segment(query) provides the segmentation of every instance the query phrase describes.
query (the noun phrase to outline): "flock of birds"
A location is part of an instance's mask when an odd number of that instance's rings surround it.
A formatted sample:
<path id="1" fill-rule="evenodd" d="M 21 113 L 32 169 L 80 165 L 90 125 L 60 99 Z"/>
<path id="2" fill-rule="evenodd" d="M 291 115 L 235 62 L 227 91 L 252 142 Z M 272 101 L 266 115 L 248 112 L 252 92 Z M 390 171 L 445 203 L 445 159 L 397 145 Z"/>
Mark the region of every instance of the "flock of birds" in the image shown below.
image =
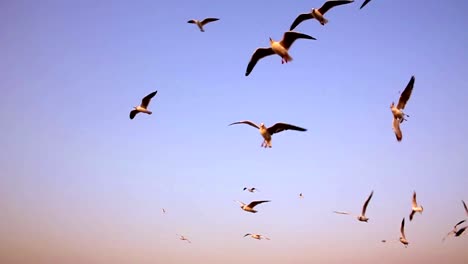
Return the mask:
<path id="1" fill-rule="evenodd" d="M 326 12 L 335 7 L 342 5 L 353 3 L 355 0 L 328 0 L 319 8 L 314 8 L 309 12 L 298 15 L 290 27 L 290 31 L 285 32 L 281 41 L 275 41 L 270 38 L 270 47 L 266 48 L 257 48 L 254 52 L 247 66 L 245 76 L 249 75 L 259 60 L 267 56 L 276 54 L 281 57 L 282 64 L 290 62 L 294 59 L 289 55 L 289 50 L 296 39 L 304 39 L 317 40 L 309 35 L 293 31 L 300 23 L 310 19 L 315 19 L 322 25 L 328 24 L 328 20 L 324 16 Z M 403 111 L 412 93 L 416 77 L 412 76 L 401 94 L 397 104 L 393 101 L 390 106 L 393 117 L 392 128 L 399 143 L 403 138 L 400 126 L 409 116 Z M 229 126 L 237 124 L 246 124 L 258 129 L 260 134 L 264 138 L 261 147 L 268 148 L 272 148 L 272 135 L 287 130 L 292 130 L 304 132 L 308 129 L 285 123 L 277 123 L 267 128 L 264 123 L 257 124 L 248 120 L 243 121 L 233 122 Z M 151 116 L 152 112 L 148 110 L 148 106 L 151 100 L 158 92 L 154 91 L 143 98 L 140 105 L 135 107 L 130 113 L 130 119 L 134 119 L 138 113 L 145 113 Z M 442 240 L 443 242 L 448 236 L 458 237 L 464 233 L 468 226 L 458 227 L 468 220 L 464 219 L 455 224 L 453 228 Z M 254 208 L 260 204 L 270 202 L 270 200 L 260 200 L 258 201 L 253 201 L 248 204 L 238 201 L 242 210 L 252 213 L 258 213 Z M 423 210 L 423 205 L 418 205 L 416 198 L 416 192 L 414 191 L 412 199 L 412 206 L 409 218 L 412 221 L 416 213 L 422 214 Z M 196 24 L 201 32 L 205 32 L 204 26 L 209 23 L 214 22 L 219 20 L 219 18 L 206 18 L 202 20 L 191 19 L 187 23 Z M 364 203 L 361 214 L 356 215 L 357 220 L 363 222 L 367 223 L 369 219 L 366 215 L 366 210 L 374 192 L 373 190 Z M 406 248 L 409 243 L 405 235 L 405 217 L 404 216 L 401 223 L 399 240 Z M 245 237 L 249 236 L 257 240 L 266 239 L 270 239 L 260 234 L 254 234 L 248 233 L 243 236 Z M 245 186 L 243 190 L 253 193 L 259 190 L 254 187 L 248 188 Z M 177 234 L 180 240 L 191 242 L 187 237 Z M 352 213 L 340 211 L 333 211 L 337 214 L 348 215 L 352 215 Z M 361 9 L 368 4 L 371 0 L 365 0 L 361 6 Z M 468 217 L 468 209 L 464 201 L 462 201 L 465 211 Z M 299 198 L 304 198 L 303 194 L 299 193 Z M 164 207 L 161 212 L 166 213 Z M 382 240 L 384 244 L 388 240 Z"/>

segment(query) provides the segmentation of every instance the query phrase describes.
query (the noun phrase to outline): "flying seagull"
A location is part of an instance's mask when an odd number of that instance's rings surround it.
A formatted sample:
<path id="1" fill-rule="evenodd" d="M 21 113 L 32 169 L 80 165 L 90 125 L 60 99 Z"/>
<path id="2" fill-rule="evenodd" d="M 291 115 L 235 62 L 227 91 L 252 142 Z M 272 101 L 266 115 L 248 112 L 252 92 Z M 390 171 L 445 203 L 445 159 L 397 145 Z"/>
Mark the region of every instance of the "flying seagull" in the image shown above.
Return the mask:
<path id="1" fill-rule="evenodd" d="M 465 231 L 468 227 L 468 226 L 465 226 L 460 229 L 455 233 L 455 237 L 457 237 L 464 233 Z"/>
<path id="2" fill-rule="evenodd" d="M 468 215 L 468 210 L 467 206 L 463 200 L 462 201 L 463 205 L 465 209 L 466 214 Z"/>
<path id="3" fill-rule="evenodd" d="M 286 62 L 292 61 L 293 59 L 289 54 L 289 50 L 292 44 L 298 39 L 308 39 L 317 40 L 313 37 L 302 33 L 291 31 L 285 32 L 281 41 L 274 41 L 271 37 L 269 38 L 270 44 L 270 48 L 257 48 L 254 52 L 248 64 L 246 71 L 245 76 L 249 75 L 259 60 L 267 56 L 275 54 L 279 55 L 282 59 L 282 64 Z"/>
<path id="4" fill-rule="evenodd" d="M 365 216 L 366 210 L 369 203 L 373 195 L 373 191 L 372 191 L 367 199 L 364 204 L 362 210 L 361 215 L 357 216 L 357 219 L 362 222 L 368 222 L 369 218 Z M 334 211 L 334 213 L 348 215 L 350 215 L 350 213 L 346 212 Z"/>
<path id="5" fill-rule="evenodd" d="M 229 126 L 236 124 L 246 124 L 256 128 L 260 130 L 259 131 L 264 140 L 261 145 L 261 147 L 267 148 L 267 147 L 271 148 L 272 146 L 271 142 L 273 134 L 281 132 L 286 130 L 290 130 L 303 131 L 301 132 L 307 131 L 307 129 L 292 125 L 284 123 L 277 123 L 267 129 L 263 122 L 259 124 L 261 125 L 258 125 L 249 120 L 245 120 L 243 121 L 235 122 L 230 124 Z"/>
<path id="6" fill-rule="evenodd" d="M 360 9 L 361 9 L 368 4 L 371 0 L 365 0 L 361 6 Z"/>
<path id="7" fill-rule="evenodd" d="M 412 201 L 412 210 L 409 217 L 411 222 L 413 218 L 413 217 L 416 212 L 419 212 L 421 215 L 423 211 L 423 207 L 417 204 L 416 197 L 416 193 L 414 190 Z"/>
<path id="8" fill-rule="evenodd" d="M 219 18 L 206 18 L 202 20 L 201 21 L 193 19 L 188 21 L 187 23 L 189 23 L 196 24 L 199 28 L 201 32 L 205 32 L 203 26 L 207 24 L 208 23 L 213 22 L 219 20 Z"/>
<path id="9" fill-rule="evenodd" d="M 310 13 L 305 13 L 301 14 L 295 19 L 290 28 L 290 30 L 292 30 L 296 27 L 302 22 L 306 20 L 313 19 L 315 18 L 319 21 L 321 25 L 325 25 L 328 21 L 324 16 L 326 12 L 332 8 L 340 5 L 347 4 L 354 2 L 353 0 L 337 0 L 335 1 L 328 1 L 323 4 L 322 7 L 318 8 L 313 8 Z"/>
<path id="10" fill-rule="evenodd" d="M 254 234 L 248 233 L 244 235 L 244 237 L 249 236 L 250 236 L 255 239 L 259 240 L 263 239 L 270 240 L 269 238 L 259 234 Z"/>
<path id="11" fill-rule="evenodd" d="M 457 227 L 461 224 L 465 222 L 467 220 L 463 220 L 459 222 L 453 227 L 453 228 L 442 240 L 442 241 L 446 241 L 444 240 L 449 236 L 453 234 L 455 236 L 458 232 L 459 231 Z M 463 231 L 462 232 L 463 234 Z"/>
<path id="12" fill-rule="evenodd" d="M 257 213 L 257 211 L 253 209 L 256 205 L 267 202 L 271 202 L 268 200 L 264 200 L 260 201 L 253 201 L 247 205 L 244 203 L 239 201 L 235 201 L 242 205 L 240 207 L 245 211 L 253 213 Z"/>
<path id="13" fill-rule="evenodd" d="M 185 241 L 188 241 L 186 242 L 191 243 L 191 241 L 187 238 L 185 236 L 176 234 L 177 235 L 181 238 L 178 239 Z"/>
<path id="14" fill-rule="evenodd" d="M 393 115 L 393 129 L 397 139 L 400 142 L 402 139 L 402 133 L 400 128 L 400 124 L 404 121 L 406 121 L 405 117 L 409 117 L 409 115 L 405 114 L 403 111 L 412 93 L 413 88 L 415 80 L 415 76 L 412 76 L 404 91 L 401 93 L 398 104 L 396 107 L 393 101 L 390 107 Z"/>
<path id="15" fill-rule="evenodd" d="M 243 189 L 244 191 L 247 190 L 252 193 L 256 191 L 260 191 L 254 187 L 250 188 L 244 187 Z"/>
<path id="16" fill-rule="evenodd" d="M 404 217 L 401 224 L 400 233 L 401 231 L 401 235 L 399 239 L 401 243 L 405 245 L 405 249 L 407 247 L 409 243 L 406 238 L 405 236 L 404 229 L 405 222 L 405 218 Z"/>
<path id="17" fill-rule="evenodd" d="M 143 98 L 140 105 L 133 108 L 135 109 L 130 112 L 130 119 L 133 119 L 136 115 L 137 114 L 141 112 L 141 113 L 145 113 L 151 115 L 152 113 L 151 111 L 147 110 L 147 108 L 152 98 L 156 95 L 157 91 L 154 91 Z"/>

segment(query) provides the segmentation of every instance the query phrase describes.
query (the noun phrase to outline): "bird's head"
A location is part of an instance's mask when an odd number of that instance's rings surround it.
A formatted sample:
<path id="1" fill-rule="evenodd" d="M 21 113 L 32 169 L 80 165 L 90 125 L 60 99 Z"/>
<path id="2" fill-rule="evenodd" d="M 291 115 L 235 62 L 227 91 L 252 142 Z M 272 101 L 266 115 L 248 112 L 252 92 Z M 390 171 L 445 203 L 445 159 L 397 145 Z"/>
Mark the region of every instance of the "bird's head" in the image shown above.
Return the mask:
<path id="1" fill-rule="evenodd" d="M 269 39 L 270 44 L 272 44 L 274 41 L 270 36 Z"/>
<path id="2" fill-rule="evenodd" d="M 390 106 L 390 108 L 393 108 L 395 104 L 394 103 L 393 101 Z"/>
<path id="3" fill-rule="evenodd" d="M 262 128 L 266 128 L 265 127 L 264 123 L 260 123 L 260 127 Z"/>
<path id="4" fill-rule="evenodd" d="M 421 206 L 421 212 L 420 212 L 421 214 L 424 210 L 423 206 Z"/>

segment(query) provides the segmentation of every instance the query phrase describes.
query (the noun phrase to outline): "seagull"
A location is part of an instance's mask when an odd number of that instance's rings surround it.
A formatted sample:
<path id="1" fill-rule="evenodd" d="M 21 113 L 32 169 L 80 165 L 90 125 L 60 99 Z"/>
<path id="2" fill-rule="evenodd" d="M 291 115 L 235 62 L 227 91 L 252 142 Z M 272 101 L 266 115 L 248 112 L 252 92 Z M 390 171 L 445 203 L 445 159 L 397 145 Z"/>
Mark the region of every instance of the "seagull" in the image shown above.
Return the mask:
<path id="1" fill-rule="evenodd" d="M 274 41 L 271 37 L 269 38 L 270 44 L 270 48 L 257 48 L 254 52 L 248 64 L 246 71 L 245 76 L 249 75 L 259 60 L 267 56 L 275 54 L 279 55 L 282 59 L 282 64 L 286 62 L 292 61 L 294 59 L 288 54 L 289 49 L 296 39 L 308 39 L 317 40 L 313 37 L 302 33 L 291 31 L 285 32 L 281 41 Z"/>
<path id="2" fill-rule="evenodd" d="M 230 126 L 236 124 L 246 124 L 256 128 L 260 130 L 259 131 L 264 140 L 261 145 L 261 147 L 267 148 L 267 147 L 271 148 L 272 146 L 271 142 L 273 134 L 281 132 L 286 130 L 290 130 L 303 131 L 301 132 L 307 131 L 307 129 L 292 125 L 284 123 L 277 123 L 267 129 L 263 122 L 259 124 L 261 125 L 258 125 L 249 120 L 245 120 L 243 121 L 235 122 L 228 125 Z"/>
<path id="3" fill-rule="evenodd" d="M 136 106 L 130 113 L 130 119 L 133 119 L 136 115 L 137 114 L 141 112 L 144 113 L 151 115 L 152 113 L 151 111 L 147 110 L 147 108 L 152 98 L 156 95 L 157 91 L 154 91 L 143 98 L 141 103 L 140 106 Z"/>
<path id="4" fill-rule="evenodd" d="M 191 243 L 191 241 L 187 238 L 185 236 L 176 234 L 177 235 L 181 238 L 178 239 L 183 240 L 184 240 L 188 242 L 189 243 Z"/>
<path id="5" fill-rule="evenodd" d="M 468 227 L 468 226 L 465 226 L 460 229 L 455 233 L 455 237 L 457 237 L 464 233 L 464 232 Z"/>
<path id="6" fill-rule="evenodd" d="M 165 215 L 166 212 L 164 208 L 162 208 L 162 213 L 164 213 Z"/>
<path id="7" fill-rule="evenodd" d="M 405 219 L 404 217 L 401 224 L 400 233 L 401 231 L 401 235 L 399 239 L 401 243 L 405 245 L 405 249 L 407 247 L 409 243 L 406 239 L 404 231 Z"/>
<path id="8" fill-rule="evenodd" d="M 351 0 L 338 0 L 334 1 L 328 1 L 323 4 L 322 7 L 318 8 L 313 8 L 310 13 L 305 13 L 301 14 L 295 19 L 290 28 L 290 30 L 292 30 L 296 27 L 302 22 L 306 20 L 312 19 L 316 19 L 321 23 L 319 24 L 324 25 L 329 22 L 328 21 L 328 20 L 324 18 L 325 13 L 333 7 L 345 4 L 353 3 L 355 1 Z"/>
<path id="9" fill-rule="evenodd" d="M 409 217 L 411 222 L 413 218 L 413 217 L 416 212 L 419 212 L 421 215 L 423 211 L 423 207 L 422 206 L 418 206 L 416 199 L 416 193 L 414 190 L 412 201 L 412 210 Z"/>
<path id="10" fill-rule="evenodd" d="M 254 234 L 248 233 L 244 235 L 244 237 L 249 236 L 250 236 L 255 239 L 259 240 L 263 239 L 270 240 L 269 238 L 259 234 Z"/>
<path id="11" fill-rule="evenodd" d="M 247 205 L 244 203 L 239 201 L 235 201 L 242 205 L 240 207 L 245 211 L 253 213 L 257 213 L 257 211 L 253 209 L 256 205 L 267 202 L 270 202 L 270 200 L 264 200 L 260 201 L 253 201 Z"/>
<path id="12" fill-rule="evenodd" d="M 361 9 L 368 4 L 371 0 L 365 0 L 361 6 L 360 9 Z"/>
<path id="13" fill-rule="evenodd" d="M 457 228 L 460 224 L 464 223 L 467 220 L 463 220 L 459 222 L 453 227 L 453 230 L 448 233 L 442 240 L 442 241 L 446 241 L 444 240 L 449 236 L 453 234 L 455 237 L 456 235 L 459 231 Z M 462 232 L 463 234 L 463 231 Z"/>
<path id="14" fill-rule="evenodd" d="M 464 206 L 466 214 L 468 215 L 468 210 L 467 206 L 463 200 L 462 201 L 462 202 Z"/>
<path id="15" fill-rule="evenodd" d="M 373 191 L 372 191 L 369 196 L 365 202 L 363 206 L 361 215 L 357 216 L 357 219 L 362 222 L 368 222 L 369 218 L 365 216 L 366 210 L 369 203 L 373 195 Z M 334 211 L 334 213 L 348 215 L 350 215 L 350 213 L 346 212 Z"/>
<path id="16" fill-rule="evenodd" d="M 407 120 L 404 118 L 410 116 L 406 114 L 402 111 L 405 107 L 407 102 L 410 98 L 413 88 L 415 80 L 415 76 L 412 76 L 410 80 L 402 94 L 400 96 L 399 101 L 397 106 L 396 107 L 393 101 L 390 107 L 393 115 L 393 129 L 395 133 L 398 142 L 402 140 L 402 133 L 400 129 L 400 123 Z"/>
<path id="17" fill-rule="evenodd" d="M 256 191 L 257 191 L 259 190 L 254 187 L 250 188 L 244 187 L 243 189 L 244 191 L 247 190 L 252 193 Z"/>
<path id="18" fill-rule="evenodd" d="M 219 20 L 219 18 L 206 18 L 202 20 L 201 21 L 193 19 L 188 21 L 187 23 L 189 23 L 196 24 L 199 28 L 201 32 L 205 32 L 203 26 L 207 24 L 208 23 L 213 22 Z"/>

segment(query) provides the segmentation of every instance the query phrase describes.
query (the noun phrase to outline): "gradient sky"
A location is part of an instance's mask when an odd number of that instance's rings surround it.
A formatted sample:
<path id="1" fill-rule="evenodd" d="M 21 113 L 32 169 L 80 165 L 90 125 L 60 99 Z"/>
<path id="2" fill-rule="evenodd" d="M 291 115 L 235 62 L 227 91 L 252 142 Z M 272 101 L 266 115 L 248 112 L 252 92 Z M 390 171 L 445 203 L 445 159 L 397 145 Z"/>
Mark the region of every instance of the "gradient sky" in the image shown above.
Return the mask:
<path id="1" fill-rule="evenodd" d="M 322 26 L 315 20 L 303 22 L 296 30 L 314 36 L 317 40 L 299 40 L 290 49 L 294 62 L 283 65 L 277 55 L 260 60 L 249 77 L 243 75 L 254 49 L 268 45 L 268 37 L 279 40 L 298 14 L 322 5 L 323 1 L 216 1 L 212 0 L 134 1 L 45 1 L 0 1 L 1 138 L 0 170 L 0 262 L 13 264 L 72 263 L 126 264 L 143 263 L 281 263 L 468 263 L 468 236 L 441 243 L 441 239 L 457 221 L 467 218 L 460 200 L 468 201 L 468 138 L 468 34 L 467 1 L 373 0 L 364 9 L 358 10 L 363 0 L 328 11 L 329 24 Z M 245 119 L 267 123 L 286 122 L 307 128 L 305 133 L 287 131 L 274 136 L 272 149 L 259 148 L 263 138 L 252 127 L 241 125 L 228 127 L 229 123 Z M 402 126 L 403 142 L 397 143 L 391 127 L 390 102 L 396 101 L 412 75 L 416 76 L 415 89 L 405 111 L 411 116 Z M 405 227 L 410 246 L 406 249 L 399 243 L 381 244 L 380 239 L 398 240 L 401 218 L 409 216 L 413 189 L 425 210 Z M 369 223 L 362 223 L 351 217 L 333 214 L 332 210 L 347 210 L 358 213 L 371 190 L 376 191 L 368 209 Z M 142 114 L 130 121 L 128 113 L 146 94 L 159 90 L 150 106 L 151 116 Z M 271 198 L 271 203 L 259 205 L 257 214 L 244 213 L 233 200 L 247 201 Z M 207 25 L 204 34 L 186 20 L 219 16 L 220 21 Z M 247 232 L 267 235 L 271 241 L 242 238 Z M 244 186 L 254 186 L 262 191 L 254 194 L 241 191 Z M 185 235 L 192 240 L 192 245 L 179 240 L 176 233 Z"/>

